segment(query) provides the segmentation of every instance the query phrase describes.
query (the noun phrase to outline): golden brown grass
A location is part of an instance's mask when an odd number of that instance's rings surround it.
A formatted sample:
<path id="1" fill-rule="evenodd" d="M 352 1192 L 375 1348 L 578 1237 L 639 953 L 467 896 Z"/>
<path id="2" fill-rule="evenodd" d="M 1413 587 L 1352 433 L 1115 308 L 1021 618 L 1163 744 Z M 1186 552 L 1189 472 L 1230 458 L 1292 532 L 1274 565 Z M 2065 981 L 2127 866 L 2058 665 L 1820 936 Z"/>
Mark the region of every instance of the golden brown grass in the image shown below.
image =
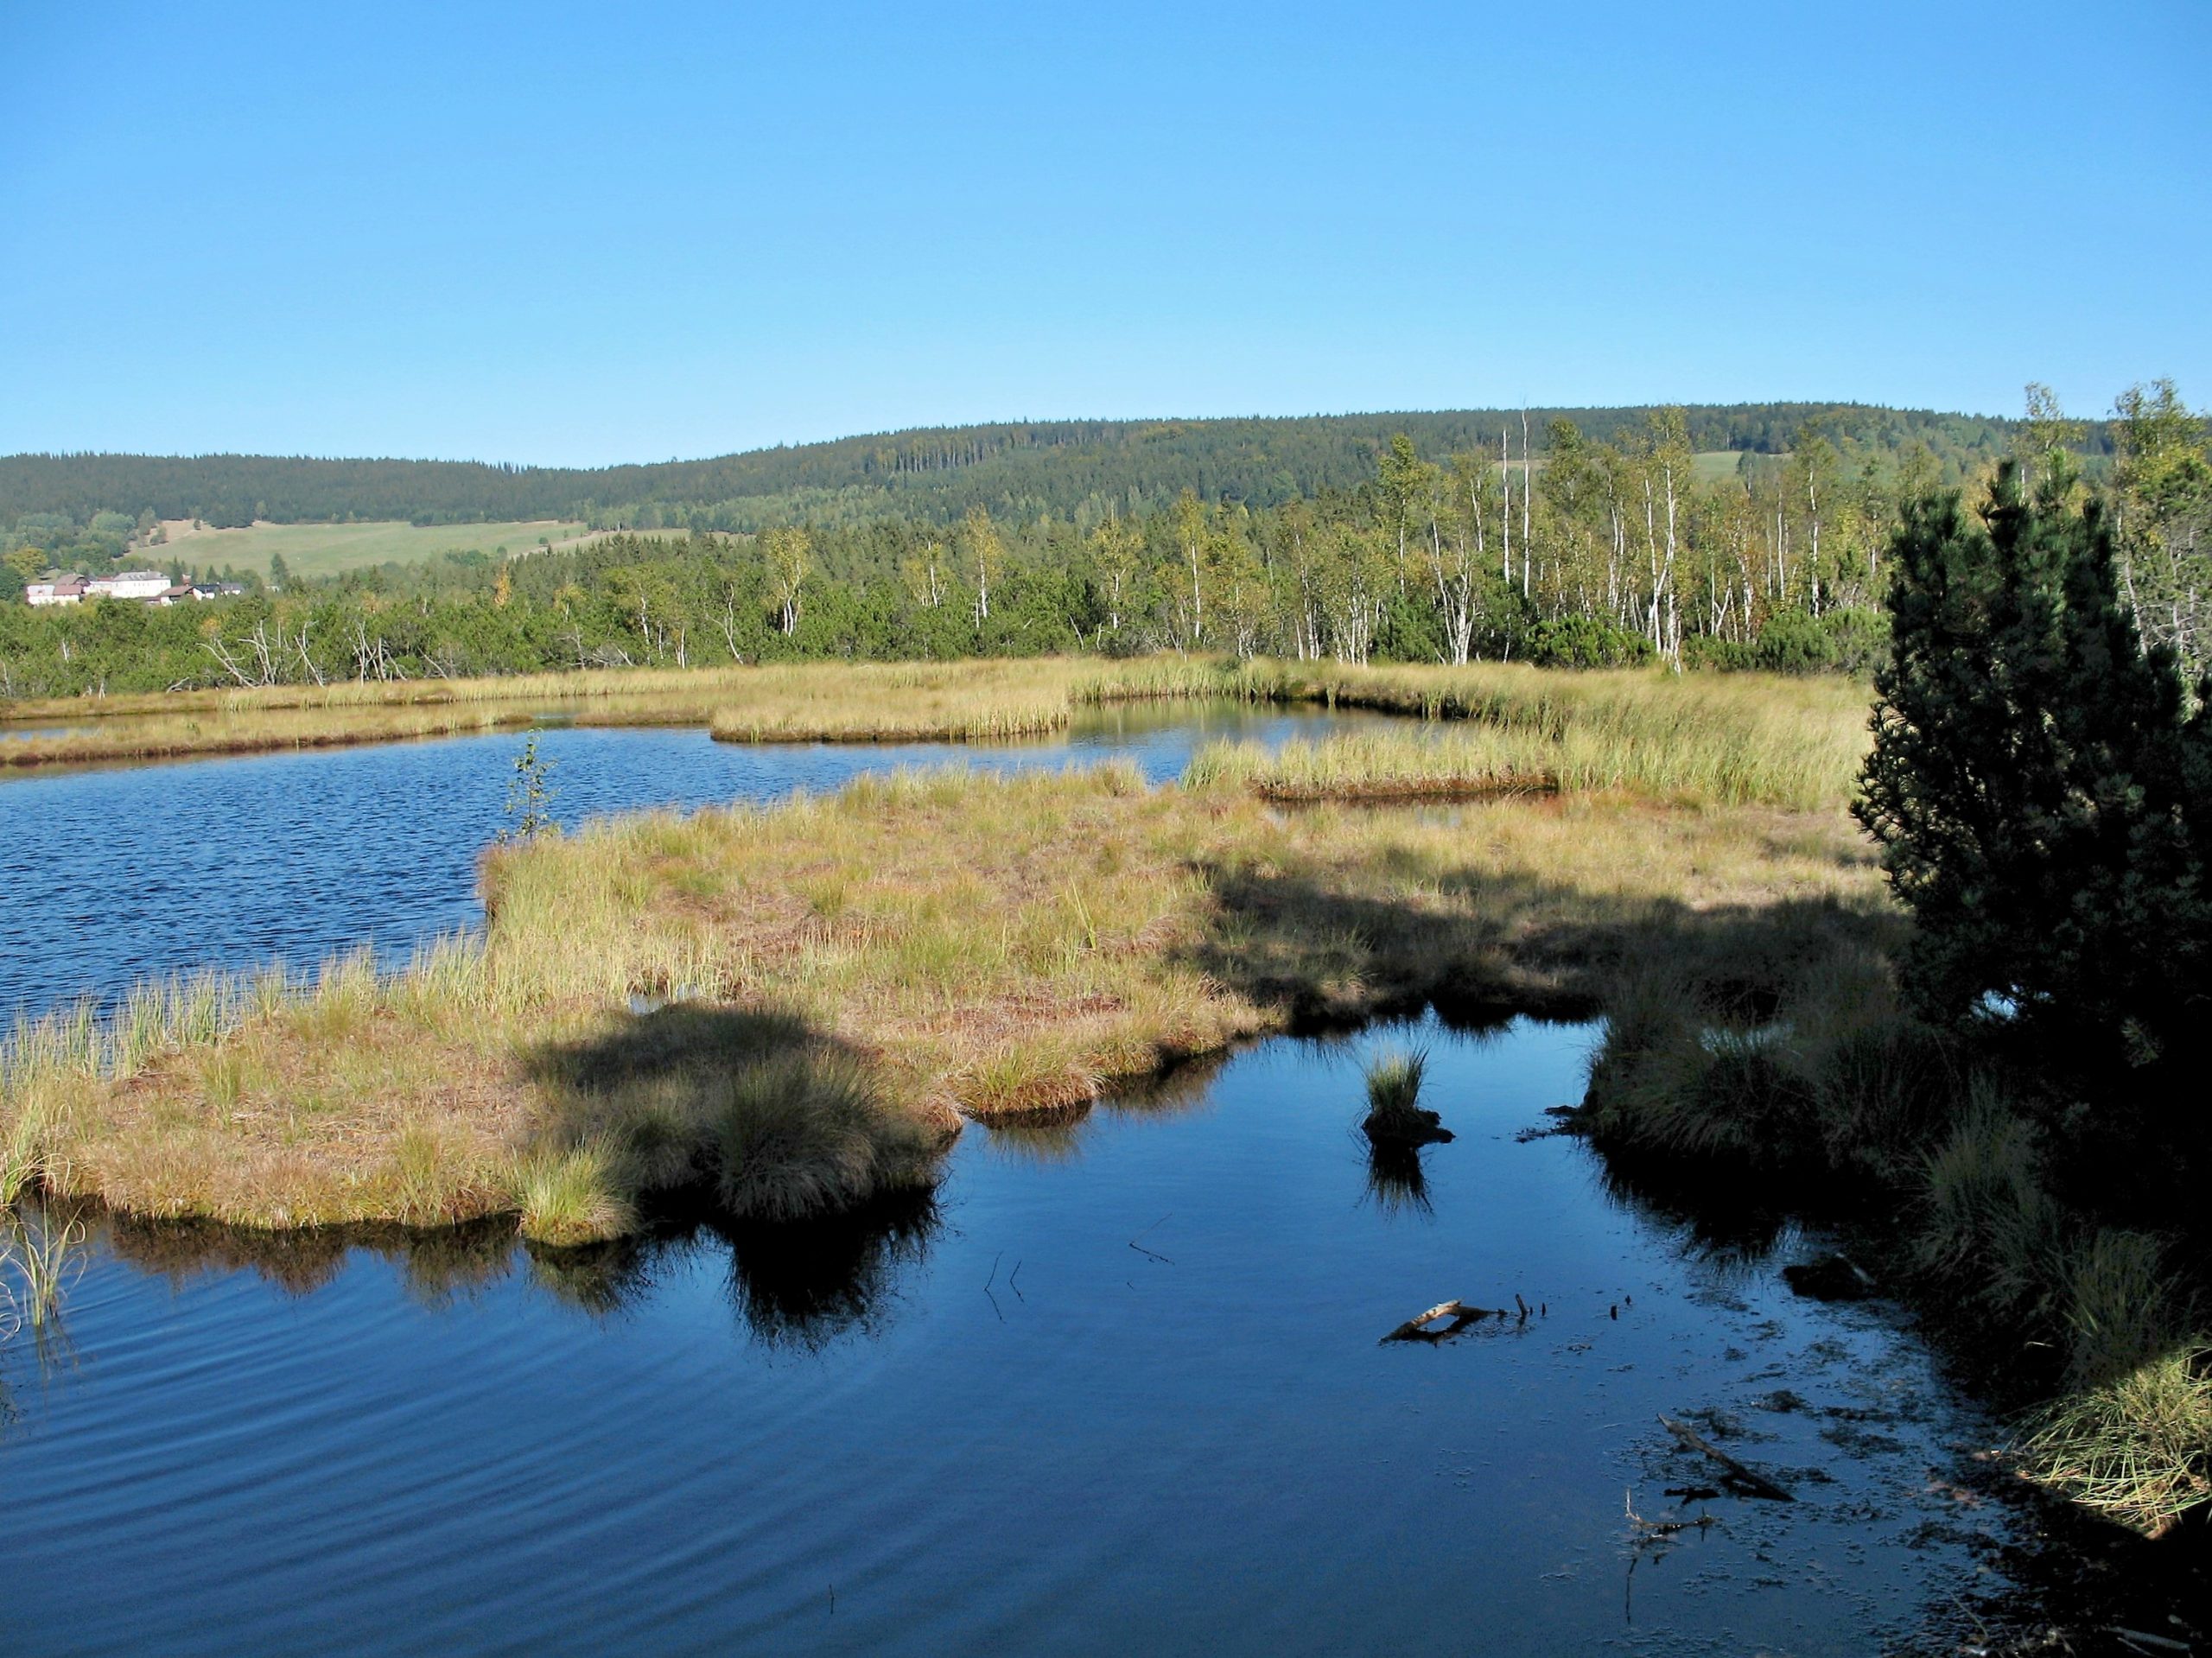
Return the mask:
<path id="1" fill-rule="evenodd" d="M 1230 688 L 1220 665 L 1206 658 L 1117 664 L 1062 658 L 874 664 L 833 664 L 593 671 L 485 678 L 335 683 L 8 703 L 0 723 L 86 727 L 51 735 L 0 740 L 0 768 L 349 746 L 478 733 L 528 724 L 550 715 L 590 726 L 707 726 L 723 740 L 741 741 L 995 740 L 1046 734 L 1065 727 L 1079 706 L 1100 702 L 1217 695 Z"/>
<path id="2" fill-rule="evenodd" d="M 1866 743 L 1865 689 L 1847 681 L 1749 676 L 1672 676 L 1646 670 L 1569 675 L 1500 664 L 1454 668 L 1355 668 L 1166 657 L 1121 664 L 1073 658 L 588 671 L 498 678 L 278 687 L 7 705 L 5 721 L 91 727 L 0 741 L 0 765 L 14 767 L 342 746 L 474 733 L 523 725 L 550 715 L 600 726 L 696 725 L 730 741 L 1004 740 L 1062 730 L 1085 704 L 1205 696 L 1376 709 L 1466 725 L 1453 752 L 1472 778 L 1410 775 L 1411 751 L 1383 764 L 1397 778 L 1249 778 L 1253 785 L 1292 797 L 1312 792 L 1400 798 L 1481 793 L 1488 785 L 1482 759 L 1570 788 L 1632 787 L 1661 797 L 1815 808 L 1843 798 Z"/>
<path id="3" fill-rule="evenodd" d="M 1491 778 L 1554 781 L 1567 789 L 1632 788 L 1655 797 L 1820 809 L 1847 800 L 1868 743 L 1868 690 L 1858 682 L 1835 677 L 1672 674 L 1653 669 L 1568 673 L 1497 663 L 1457 667 L 1354 667 L 1254 662 L 1231 676 L 1239 693 L 1255 700 L 1363 708 L 1474 726 L 1457 761 L 1478 785 Z M 1448 743 L 1420 765 L 1449 778 L 1452 752 Z M 1384 740 L 1408 746 L 1418 740 L 1410 734 Z"/>
<path id="4" fill-rule="evenodd" d="M 1325 805 L 1286 814 L 1242 791 L 1147 789 L 1132 770 L 1110 766 L 1066 776 L 897 775 L 769 809 L 645 815 L 488 854 L 486 937 L 442 942 L 391 973 L 360 955 L 334 963 L 313 987 L 247 986 L 205 1014 L 173 995 L 125 1055 L 35 1066 L 7 1089 L 4 1132 L 34 1120 L 45 1183 L 150 1217 L 202 1216 L 270 1227 L 374 1219 L 429 1224 L 514 1212 L 540 1237 L 564 1242 L 626 1229 L 653 1191 L 711 1187 L 731 1210 L 766 1217 L 834 1210 L 920 1180 L 957 1118 L 1029 1112 L 1086 1099 L 1108 1083 L 1312 1015 L 1353 1016 L 1427 998 L 1525 1007 L 1586 1007 L 1606 964 L 1685 924 L 1725 925 L 1790 896 L 1879 907 L 1879 887 L 1841 816 L 1656 810 L 1624 797 L 1484 804 L 1453 811 L 1389 812 Z M 658 1013 L 626 1011 L 633 995 L 677 1002 Z"/>

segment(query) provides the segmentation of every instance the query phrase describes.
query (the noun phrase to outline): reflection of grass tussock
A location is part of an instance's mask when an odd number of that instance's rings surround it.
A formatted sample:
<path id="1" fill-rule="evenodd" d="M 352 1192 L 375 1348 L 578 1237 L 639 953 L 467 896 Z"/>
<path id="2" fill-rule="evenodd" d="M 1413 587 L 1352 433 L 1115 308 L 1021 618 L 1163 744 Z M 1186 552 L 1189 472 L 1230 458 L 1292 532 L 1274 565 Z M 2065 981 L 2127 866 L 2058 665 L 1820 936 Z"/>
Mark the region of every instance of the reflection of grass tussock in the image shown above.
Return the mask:
<path id="1" fill-rule="evenodd" d="M 1419 1147 L 1402 1141 L 1376 1140 L 1370 1143 L 1365 1194 L 1385 1214 L 1427 1215 L 1433 1209 L 1427 1194 L 1426 1172 Z"/>
<path id="2" fill-rule="evenodd" d="M 725 1232 L 731 1248 L 731 1297 L 744 1325 L 765 1345 L 815 1350 L 849 1331 L 877 1328 L 894 1299 L 899 1268 L 920 1259 L 941 1223 L 933 1196 L 919 1190 L 884 1194 L 848 1213 L 773 1226 L 739 1223 Z"/>

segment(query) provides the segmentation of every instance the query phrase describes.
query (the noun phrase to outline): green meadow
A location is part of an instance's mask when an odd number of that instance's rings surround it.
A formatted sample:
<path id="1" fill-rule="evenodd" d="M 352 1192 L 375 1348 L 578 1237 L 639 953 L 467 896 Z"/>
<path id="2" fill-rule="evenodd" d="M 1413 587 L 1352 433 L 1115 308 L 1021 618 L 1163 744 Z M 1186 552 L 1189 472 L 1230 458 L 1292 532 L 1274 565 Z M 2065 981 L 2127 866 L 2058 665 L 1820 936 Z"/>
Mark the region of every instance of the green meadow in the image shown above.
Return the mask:
<path id="1" fill-rule="evenodd" d="M 149 557 L 162 563 L 173 558 L 198 568 L 251 570 L 267 577 L 272 557 L 281 556 L 295 578 L 319 578 L 390 563 L 422 563 L 448 553 L 518 553 L 538 546 L 542 537 L 556 544 L 582 537 L 586 528 L 575 521 L 545 520 L 418 525 L 402 521 L 331 524 L 257 524 L 250 528 L 191 530 L 188 525 L 170 525 L 168 543 L 150 550 Z"/>

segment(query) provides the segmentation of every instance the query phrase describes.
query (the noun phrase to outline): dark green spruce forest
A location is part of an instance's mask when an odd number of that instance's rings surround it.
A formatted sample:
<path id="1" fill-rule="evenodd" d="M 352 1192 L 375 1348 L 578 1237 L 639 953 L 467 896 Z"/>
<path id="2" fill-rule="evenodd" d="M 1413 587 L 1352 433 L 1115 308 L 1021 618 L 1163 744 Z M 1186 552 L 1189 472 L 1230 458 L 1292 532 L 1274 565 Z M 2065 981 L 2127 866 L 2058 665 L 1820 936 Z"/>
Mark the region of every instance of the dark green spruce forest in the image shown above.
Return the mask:
<path id="1" fill-rule="evenodd" d="M 2076 455 L 2085 489 L 2110 495 L 2135 603 L 2151 635 L 2198 664 L 2200 558 L 2212 473 L 2204 424 L 2165 382 L 2123 393 L 2109 421 L 2070 422 L 2037 388 L 2021 421 L 1829 404 L 1399 414 L 1291 419 L 1021 423 L 895 434 L 690 461 L 578 471 L 436 461 L 33 454 L 0 459 L 0 523 L 7 524 L 0 609 L 0 696 L 16 698 L 346 678 L 456 677 L 623 665 L 1185 650 L 1352 662 L 1508 659 L 1576 667 L 1656 661 L 1688 667 L 1867 670 L 1885 652 L 1884 554 L 1909 500 L 1984 480 L 2002 460 L 2061 447 Z M 148 533 L 157 522 L 463 522 L 575 518 L 604 532 L 582 546 L 504 559 L 468 553 L 164 609 L 109 601 L 35 610 L 19 601 L 24 583 L 48 572 L 172 564 Z"/>

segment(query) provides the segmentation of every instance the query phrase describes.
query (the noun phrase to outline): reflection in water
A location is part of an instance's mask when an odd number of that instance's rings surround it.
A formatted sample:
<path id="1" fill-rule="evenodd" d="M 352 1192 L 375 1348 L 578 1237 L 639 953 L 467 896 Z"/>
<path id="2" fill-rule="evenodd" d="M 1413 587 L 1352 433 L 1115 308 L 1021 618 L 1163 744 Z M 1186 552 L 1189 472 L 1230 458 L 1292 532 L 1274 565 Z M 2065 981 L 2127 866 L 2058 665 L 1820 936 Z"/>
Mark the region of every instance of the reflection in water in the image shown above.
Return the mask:
<path id="1" fill-rule="evenodd" d="M 1365 1198 L 1387 1215 L 1433 1215 L 1421 1147 L 1362 1136 L 1368 1147 Z"/>
<path id="2" fill-rule="evenodd" d="M 207 1222 L 157 1220 L 111 1213 L 105 1217 L 103 1242 L 117 1259 L 166 1280 L 173 1291 L 181 1291 L 196 1274 L 247 1272 L 294 1296 L 306 1295 L 334 1281 L 344 1266 L 347 1248 L 361 1238 L 336 1229 L 305 1229 L 272 1232 L 238 1229 Z"/>
<path id="3" fill-rule="evenodd" d="M 1010 1160 L 1044 1164 L 1064 1163 L 1075 1160 L 1081 1154 L 1084 1125 L 1092 1111 L 1090 1102 L 1002 1119 L 986 1125 L 986 1143 L 993 1154 Z"/>
<path id="4" fill-rule="evenodd" d="M 1967 1512 L 1944 1493 L 1983 1427 L 1953 1407 L 1911 1337 L 1873 1305 L 1805 1302 L 1755 1259 L 1777 1232 L 1726 1244 L 1726 1282 L 1682 1242 L 1723 1236 L 1626 1183 L 1606 1186 L 1582 1141 L 1518 1135 L 1578 1085 L 1592 1032 L 1522 1022 L 1503 1041 L 1385 1030 L 1350 1044 L 1270 1041 L 1027 1132 L 969 1133 L 950 1151 L 944 1187 L 832 1225 L 731 1228 L 676 1216 L 634 1242 L 575 1252 L 524 1249 L 507 1223 L 430 1233 L 255 1234 L 94 1218 L 67 1318 L 81 1362 L 33 1399 L 10 1371 L 26 1421 L 0 1438 L 0 1483 L 39 1502 L 0 1505 L 13 1654 L 340 1654 L 375 1627 L 417 1652 L 556 1649 L 585 1626 L 622 1651 L 912 1654 L 1000 1650 L 1075 1658 L 1173 1646 L 1228 1657 L 1455 1648 L 1478 1603 L 1487 1650 L 1581 1654 L 1619 1639 L 1626 1488 L 1641 1513 L 1705 1469 L 1655 1426 L 1660 1414 L 1736 1420 L 1761 1466 L 1802 1472 L 1797 1504 L 1715 1503 L 1721 1523 L 1643 1558 L 1634 1583 L 1635 1651 L 1763 1649 L 1848 1658 L 1910 1648 L 1920 1613 L 1974 1579 L 1976 1538 L 2003 1534 L 1998 1505 Z M 1371 1158 L 1350 1121 L 1365 1048 L 1412 1037 L 1432 1044 L 1433 1083 L 1461 1137 L 1412 1161 Z M 1495 1310 L 1452 1342 L 1377 1344 L 1395 1321 L 1451 1296 Z M 86 1538 L 100 1541 L 101 1593 L 82 1594 Z"/>
<path id="5" fill-rule="evenodd" d="M 1796 1235 L 1793 1217 L 1772 1201 L 1773 1187 L 1743 1172 L 1714 1173 L 1660 1159 L 1639 1159 L 1616 1153 L 1592 1159 L 1602 1191 L 1624 1210 L 1670 1228 L 1677 1234 L 1684 1257 L 1719 1268 L 1756 1268 L 1767 1262 Z"/>
<path id="6" fill-rule="evenodd" d="M 1211 1089 L 1224 1067 L 1232 1063 L 1233 1052 L 1221 1051 L 1180 1060 L 1154 1076 L 1129 1081 L 1104 1096 L 1101 1103 L 1115 1112 L 1140 1115 L 1165 1116 L 1193 1112 L 1211 1103 Z"/>
<path id="7" fill-rule="evenodd" d="M 1227 1052 L 1216 1052 L 1175 1063 L 1153 1076 L 1125 1079 L 1092 1102 L 995 1119 L 985 1128 L 984 1143 L 991 1153 L 1011 1161 L 1044 1165 L 1071 1162 L 1081 1156 L 1093 1124 L 1118 1116 L 1164 1118 L 1197 1111 L 1207 1103 L 1212 1083 L 1232 1056 Z"/>
<path id="8" fill-rule="evenodd" d="M 767 1346 L 818 1350 L 849 1332 L 878 1333 L 897 1297 L 899 1273 L 922 1260 L 940 1222 L 931 1193 L 896 1193 L 855 1215 L 786 1226 L 736 1225 L 697 1217 L 668 1224 L 645 1236 L 567 1250 L 521 1242 L 511 1219 L 493 1219 L 432 1231 L 395 1227 L 327 1228 L 278 1232 L 236 1229 L 204 1222 L 152 1221 L 118 1215 L 102 1217 L 97 1241 L 113 1256 L 181 1290 L 195 1278 L 248 1271 L 290 1295 L 303 1296 L 334 1283 L 357 1251 L 392 1263 L 410 1299 L 429 1309 L 448 1309 L 521 1272 L 531 1286 L 569 1308 L 603 1318 L 648 1298 L 669 1271 L 702 1254 L 728 1251 L 730 1299 L 745 1331 Z"/>
<path id="9" fill-rule="evenodd" d="M 181 1291 L 197 1277 L 248 1272 L 293 1297 L 305 1297 L 335 1282 L 354 1251 L 366 1252 L 393 1264 L 410 1298 L 429 1308 L 443 1307 L 509 1276 L 513 1269 L 517 1238 L 512 1219 L 488 1219 L 428 1231 L 393 1225 L 308 1228 L 275 1231 L 231 1227 L 207 1221 L 155 1219 L 109 1212 L 101 1218 L 99 1241 L 111 1255 Z"/>
<path id="10" fill-rule="evenodd" d="M 891 1194 L 851 1216 L 779 1226 L 749 1225 L 725 1231 L 732 1249 L 729 1281 L 732 1301 L 749 1333 L 767 1346 L 817 1350 L 848 1333 L 880 1334 L 896 1299 L 902 1270 L 921 1261 L 941 1223 L 934 1193 L 918 1190 Z"/>
<path id="11" fill-rule="evenodd" d="M 597 1318 L 608 1318 L 649 1294 L 655 1281 L 653 1261 L 662 1253 L 693 1248 L 696 1234 L 689 1230 L 680 1237 L 651 1241 L 629 1238 L 573 1248 L 555 1248 L 531 1243 L 523 1245 L 532 1285 L 563 1305 Z"/>

